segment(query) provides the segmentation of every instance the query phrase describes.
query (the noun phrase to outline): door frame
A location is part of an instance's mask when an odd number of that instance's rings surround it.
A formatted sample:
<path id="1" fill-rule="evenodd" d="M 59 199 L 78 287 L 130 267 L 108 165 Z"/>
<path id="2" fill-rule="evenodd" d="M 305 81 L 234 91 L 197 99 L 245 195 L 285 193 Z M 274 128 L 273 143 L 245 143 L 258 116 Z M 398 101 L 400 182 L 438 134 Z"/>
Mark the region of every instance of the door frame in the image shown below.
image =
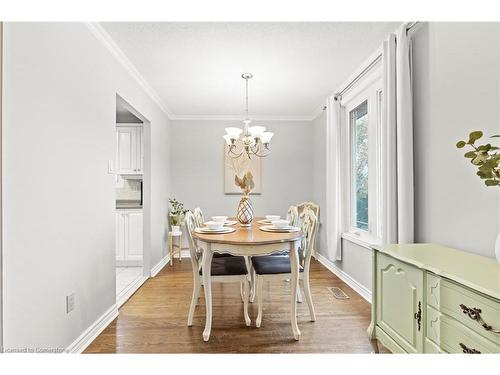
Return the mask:
<path id="1" fill-rule="evenodd" d="M 3 283 L 4 276 L 3 259 L 3 215 L 4 217 L 3 208 L 3 169 L 3 148 L 3 110 L 2 112 L 3 104 L 3 22 L 0 22 L 0 353 L 3 353 L 3 336 L 4 338 L 3 329 Z"/>
<path id="2" fill-rule="evenodd" d="M 133 105 L 120 94 L 116 92 L 116 101 L 120 100 L 124 107 L 143 122 L 142 126 L 143 128 L 143 163 L 143 277 L 151 277 L 151 218 L 151 137 L 151 123 L 145 116 L 135 109 Z M 116 128 L 116 122 L 112 125 Z"/>

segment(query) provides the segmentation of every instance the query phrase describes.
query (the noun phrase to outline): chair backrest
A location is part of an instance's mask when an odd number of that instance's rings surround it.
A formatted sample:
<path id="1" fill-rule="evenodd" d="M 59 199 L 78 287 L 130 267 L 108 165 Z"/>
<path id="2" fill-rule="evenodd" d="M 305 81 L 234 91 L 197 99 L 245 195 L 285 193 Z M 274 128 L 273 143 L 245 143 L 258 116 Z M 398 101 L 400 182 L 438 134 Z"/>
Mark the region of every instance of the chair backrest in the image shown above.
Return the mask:
<path id="1" fill-rule="evenodd" d="M 311 201 L 308 202 L 303 202 L 301 203 L 297 206 L 299 215 L 300 218 L 300 216 L 306 208 L 307 208 L 311 209 L 314 213 L 318 221 L 319 221 L 320 207 L 315 203 Z"/>
<path id="2" fill-rule="evenodd" d="M 286 220 L 290 223 L 289 224 L 296 227 L 299 226 L 299 216 L 297 207 L 292 205 L 293 206 L 290 206 L 287 212 Z"/>
<path id="3" fill-rule="evenodd" d="M 202 253 L 198 247 L 196 241 L 193 237 L 194 230 L 198 227 L 195 216 L 190 210 L 185 215 L 185 225 L 189 244 L 190 256 L 193 268 L 193 272 L 198 276 L 198 271 L 200 267 L 200 261 Z"/>
<path id="4" fill-rule="evenodd" d="M 305 208 L 302 212 L 300 216 L 301 230 L 304 235 L 302 242 L 301 249 L 303 252 L 304 260 L 304 264 L 308 267 L 312 255 L 314 251 L 314 245 L 318 228 L 318 220 L 313 210 L 309 208 Z"/>
<path id="5" fill-rule="evenodd" d="M 196 207 L 194 210 L 194 215 L 195 219 L 196 227 L 203 227 L 205 221 L 204 218 L 203 213 L 200 207 Z"/>

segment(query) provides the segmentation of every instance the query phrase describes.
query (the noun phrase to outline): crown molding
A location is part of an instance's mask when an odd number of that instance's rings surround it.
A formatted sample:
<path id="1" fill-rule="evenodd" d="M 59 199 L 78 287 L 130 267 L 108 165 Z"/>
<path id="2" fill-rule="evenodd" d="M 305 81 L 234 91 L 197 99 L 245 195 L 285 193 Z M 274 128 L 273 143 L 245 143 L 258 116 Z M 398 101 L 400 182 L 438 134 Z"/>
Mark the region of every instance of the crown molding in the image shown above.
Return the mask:
<path id="1" fill-rule="evenodd" d="M 231 115 L 173 115 L 169 118 L 172 120 L 181 121 L 244 121 L 244 115 L 239 116 Z M 260 115 L 262 116 L 257 115 L 255 116 L 250 116 L 251 121 L 310 121 L 312 120 L 311 116 L 294 116 L 278 115 L 272 116 Z"/>
<path id="2" fill-rule="evenodd" d="M 159 107 L 166 116 L 170 119 L 173 117 L 172 113 L 162 101 L 157 93 L 144 78 L 109 34 L 98 22 L 86 22 L 85 24 L 90 31 L 125 69 L 130 75 L 143 89 L 147 94 Z"/>
<path id="3" fill-rule="evenodd" d="M 158 106 L 162 111 L 170 120 L 185 121 L 202 121 L 242 121 L 245 116 L 225 115 L 177 115 L 172 113 L 169 109 L 167 105 L 163 102 L 158 94 L 146 80 L 104 28 L 97 22 L 86 22 L 85 24 L 90 31 L 123 67 L 129 74 Z M 321 106 L 319 110 L 310 115 L 300 116 L 275 115 L 271 116 L 261 115 L 252 116 L 251 119 L 257 121 L 312 121 L 323 111 Z"/>

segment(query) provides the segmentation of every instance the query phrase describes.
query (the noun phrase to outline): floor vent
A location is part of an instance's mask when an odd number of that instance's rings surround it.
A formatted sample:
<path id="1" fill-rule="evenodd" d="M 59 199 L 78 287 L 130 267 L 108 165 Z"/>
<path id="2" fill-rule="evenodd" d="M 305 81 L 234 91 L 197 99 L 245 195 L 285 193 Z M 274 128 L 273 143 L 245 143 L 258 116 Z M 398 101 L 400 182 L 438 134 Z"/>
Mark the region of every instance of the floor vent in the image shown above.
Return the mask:
<path id="1" fill-rule="evenodd" d="M 328 287 L 327 289 L 331 292 L 336 299 L 349 299 L 349 297 L 343 290 L 338 287 Z"/>

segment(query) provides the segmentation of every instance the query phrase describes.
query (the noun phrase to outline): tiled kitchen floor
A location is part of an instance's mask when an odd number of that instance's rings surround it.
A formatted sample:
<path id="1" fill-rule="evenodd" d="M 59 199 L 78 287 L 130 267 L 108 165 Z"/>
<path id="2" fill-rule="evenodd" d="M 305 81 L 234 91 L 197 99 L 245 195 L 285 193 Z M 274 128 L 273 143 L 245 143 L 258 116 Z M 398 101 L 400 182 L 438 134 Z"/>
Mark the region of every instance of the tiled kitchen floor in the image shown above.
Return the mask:
<path id="1" fill-rule="evenodd" d="M 116 267 L 116 295 L 118 296 L 132 283 L 140 276 L 142 275 L 143 269 L 142 267 Z"/>

